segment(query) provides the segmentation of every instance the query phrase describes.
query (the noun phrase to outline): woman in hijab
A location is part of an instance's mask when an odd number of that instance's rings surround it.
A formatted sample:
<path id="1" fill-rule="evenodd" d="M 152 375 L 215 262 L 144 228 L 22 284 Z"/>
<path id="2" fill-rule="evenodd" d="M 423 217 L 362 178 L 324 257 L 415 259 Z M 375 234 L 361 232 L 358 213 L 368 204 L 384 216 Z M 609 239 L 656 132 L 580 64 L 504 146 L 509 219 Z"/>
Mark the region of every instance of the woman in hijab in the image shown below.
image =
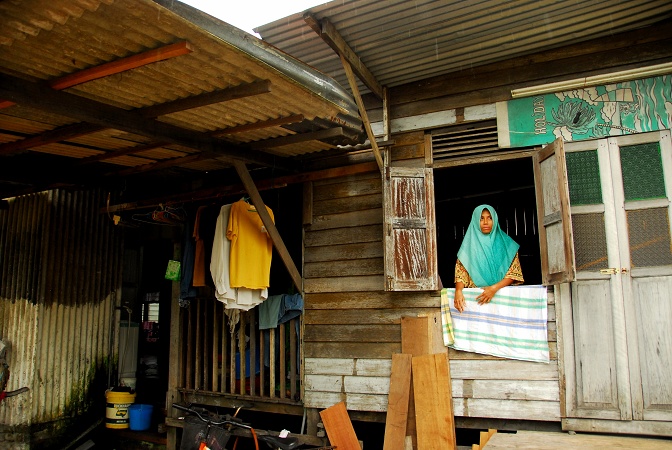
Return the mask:
<path id="1" fill-rule="evenodd" d="M 518 255 L 519 245 L 500 228 L 497 215 L 493 207 L 484 204 L 476 207 L 472 214 L 472 218 L 458 253 L 458 258 L 455 270 L 455 289 L 454 306 L 460 312 L 464 311 L 466 305 L 463 293 L 463 288 L 483 288 L 483 292 L 477 297 L 479 305 L 489 303 L 499 289 L 512 284 L 523 284 L 523 278 Z"/>

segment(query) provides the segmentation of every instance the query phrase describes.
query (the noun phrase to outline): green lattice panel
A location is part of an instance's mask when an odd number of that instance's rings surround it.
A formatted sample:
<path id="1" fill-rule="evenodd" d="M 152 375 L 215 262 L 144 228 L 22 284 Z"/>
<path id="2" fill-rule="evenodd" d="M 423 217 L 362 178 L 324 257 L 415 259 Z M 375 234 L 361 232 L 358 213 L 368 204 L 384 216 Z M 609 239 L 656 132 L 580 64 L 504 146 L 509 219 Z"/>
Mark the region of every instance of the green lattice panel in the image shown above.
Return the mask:
<path id="1" fill-rule="evenodd" d="M 656 198 L 662 198 L 666 197 L 661 154 L 658 142 L 622 147 L 620 153 L 624 188 L 625 200 L 629 201 Z"/>
<path id="2" fill-rule="evenodd" d="M 592 151 L 570 152 L 566 153 L 566 162 L 567 166 L 570 201 L 571 205 L 577 205 L 598 204 L 602 203 L 602 195 L 597 150 Z"/>

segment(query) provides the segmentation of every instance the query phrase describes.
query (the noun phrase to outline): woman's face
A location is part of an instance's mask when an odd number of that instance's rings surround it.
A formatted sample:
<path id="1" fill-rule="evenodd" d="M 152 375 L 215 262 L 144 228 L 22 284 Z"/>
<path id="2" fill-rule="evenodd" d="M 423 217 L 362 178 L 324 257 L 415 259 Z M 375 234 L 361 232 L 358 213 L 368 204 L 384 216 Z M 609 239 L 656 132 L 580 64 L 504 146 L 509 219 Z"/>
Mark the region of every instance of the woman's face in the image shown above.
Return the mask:
<path id="1" fill-rule="evenodd" d="M 490 213 L 487 209 L 484 209 L 481 214 L 480 221 L 480 229 L 483 234 L 488 234 L 492 231 L 493 223 L 492 217 Z"/>

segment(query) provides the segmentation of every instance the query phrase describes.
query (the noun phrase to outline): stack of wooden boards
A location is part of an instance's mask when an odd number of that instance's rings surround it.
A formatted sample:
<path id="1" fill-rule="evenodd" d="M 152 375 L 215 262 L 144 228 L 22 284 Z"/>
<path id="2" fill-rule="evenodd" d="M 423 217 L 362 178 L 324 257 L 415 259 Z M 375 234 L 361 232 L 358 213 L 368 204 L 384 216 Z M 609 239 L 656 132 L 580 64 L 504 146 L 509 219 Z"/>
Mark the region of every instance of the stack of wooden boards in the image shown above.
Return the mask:
<path id="1" fill-rule="evenodd" d="M 443 450 L 456 448 L 455 429 L 452 402 L 452 390 L 447 348 L 443 344 L 440 313 L 422 317 L 401 317 L 402 347 L 402 354 L 392 354 L 392 363 L 385 433 L 384 450 Z"/>
<path id="2" fill-rule="evenodd" d="M 447 450 L 456 448 L 454 417 L 453 413 L 451 380 L 447 349 L 443 343 L 440 312 L 431 315 L 419 317 L 401 317 L 402 353 L 392 355 L 392 361 L 384 444 L 383 450 Z M 339 450 L 362 450 L 347 412 L 345 403 L 341 402 L 319 412 L 330 443 Z"/>

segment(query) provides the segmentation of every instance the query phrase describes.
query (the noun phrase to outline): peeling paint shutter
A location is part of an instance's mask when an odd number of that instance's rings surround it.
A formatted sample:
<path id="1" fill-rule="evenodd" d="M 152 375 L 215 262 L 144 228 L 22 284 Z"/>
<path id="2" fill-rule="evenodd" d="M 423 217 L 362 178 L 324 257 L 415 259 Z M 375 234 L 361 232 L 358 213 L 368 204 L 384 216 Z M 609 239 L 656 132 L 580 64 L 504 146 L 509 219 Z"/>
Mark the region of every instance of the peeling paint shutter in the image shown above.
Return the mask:
<path id="1" fill-rule="evenodd" d="M 386 291 L 422 291 L 438 289 L 434 203 L 434 187 L 432 170 L 424 167 L 417 168 L 403 167 L 386 167 L 384 180 L 385 242 Z"/>
<path id="2" fill-rule="evenodd" d="M 575 277 L 575 268 L 567 176 L 564 147 L 561 138 L 555 141 L 539 151 L 533 157 L 539 228 L 540 249 L 542 268 L 542 279 L 544 285 L 553 285 L 573 281 Z"/>

